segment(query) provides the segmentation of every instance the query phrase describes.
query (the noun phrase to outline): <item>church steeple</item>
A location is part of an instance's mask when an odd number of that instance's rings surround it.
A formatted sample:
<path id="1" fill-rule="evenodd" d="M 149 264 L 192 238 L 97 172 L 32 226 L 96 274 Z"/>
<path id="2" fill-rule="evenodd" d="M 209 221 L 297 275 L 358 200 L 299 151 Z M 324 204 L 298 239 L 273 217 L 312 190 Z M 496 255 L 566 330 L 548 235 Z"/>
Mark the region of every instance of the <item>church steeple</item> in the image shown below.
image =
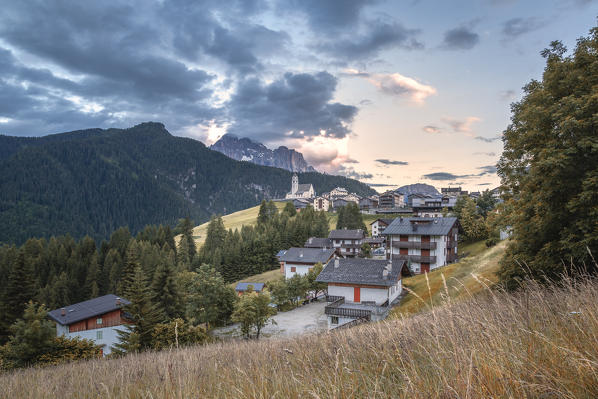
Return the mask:
<path id="1" fill-rule="evenodd" d="M 298 182 L 298 177 L 296 173 L 294 173 L 292 179 L 292 183 L 291 192 L 292 194 L 296 194 L 298 190 L 299 180 Z"/>

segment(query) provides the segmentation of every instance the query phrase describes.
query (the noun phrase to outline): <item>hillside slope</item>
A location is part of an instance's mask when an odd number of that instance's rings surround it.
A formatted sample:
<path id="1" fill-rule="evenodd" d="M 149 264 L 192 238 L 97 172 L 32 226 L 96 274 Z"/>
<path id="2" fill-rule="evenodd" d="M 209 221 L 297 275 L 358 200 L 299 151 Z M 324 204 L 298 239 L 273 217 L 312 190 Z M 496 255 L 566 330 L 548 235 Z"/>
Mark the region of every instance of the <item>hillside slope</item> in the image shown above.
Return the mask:
<path id="1" fill-rule="evenodd" d="M 177 350 L 129 355 L 121 359 L 88 361 L 41 369 L 30 369 L 0 375 L 0 397 L 52 398 L 57 397 L 95 398 L 99 397 L 122 398 L 144 397 L 161 398 L 192 397 L 245 398 L 468 398 L 502 397 L 519 398 L 592 398 L 598 395 L 598 281 L 587 279 L 547 289 L 532 285 L 523 294 L 515 295 L 498 291 L 472 297 L 462 303 L 435 307 L 433 311 L 403 319 L 368 324 L 326 334 L 304 336 L 297 339 L 230 342 Z"/>
<path id="2" fill-rule="evenodd" d="M 93 129 L 35 138 L 0 137 L 0 216 L 0 243 L 9 242 L 21 243 L 29 237 L 44 237 L 68 233 L 75 237 L 89 235 L 96 239 L 104 238 L 117 228 L 126 224 L 134 233 L 147 224 L 174 224 L 178 218 L 189 216 L 197 222 L 205 221 L 214 213 L 224 214 L 257 205 L 263 198 L 282 197 L 290 188 L 291 173 L 285 170 L 236 161 L 205 147 L 200 141 L 172 136 L 161 123 L 144 123 L 128 129 Z M 336 186 L 344 186 L 363 195 L 375 192 L 366 185 L 351 179 L 314 173 L 304 173 L 299 176 L 301 183 L 312 183 L 317 192 L 329 191 Z"/>

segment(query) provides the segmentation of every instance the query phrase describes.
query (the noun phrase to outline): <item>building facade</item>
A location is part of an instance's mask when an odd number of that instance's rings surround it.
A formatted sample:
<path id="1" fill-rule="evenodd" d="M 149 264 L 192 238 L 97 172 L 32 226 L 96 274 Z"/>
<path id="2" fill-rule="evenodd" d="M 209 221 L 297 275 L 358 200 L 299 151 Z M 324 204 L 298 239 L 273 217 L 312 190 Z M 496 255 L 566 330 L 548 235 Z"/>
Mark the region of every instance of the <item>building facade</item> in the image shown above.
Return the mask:
<path id="1" fill-rule="evenodd" d="M 318 196 L 314 198 L 313 203 L 314 210 L 319 211 L 328 211 L 330 207 L 330 200 L 322 196 Z"/>
<path id="2" fill-rule="evenodd" d="M 459 225 L 457 219 L 453 217 L 439 218 L 396 218 L 385 230 L 382 235 L 386 236 L 387 259 L 404 260 L 413 273 L 425 273 L 458 260 L 458 239 Z"/>
<path id="3" fill-rule="evenodd" d="M 281 271 L 287 279 L 292 277 L 295 275 L 305 275 L 318 263 L 326 264 L 334 257 L 335 249 L 317 248 L 302 248 L 294 247 L 289 249 L 280 257 Z"/>
<path id="4" fill-rule="evenodd" d="M 372 237 L 376 237 L 380 236 L 387 226 L 391 224 L 394 219 L 393 219 L 380 218 L 369 224 L 371 227 Z"/>
<path id="5" fill-rule="evenodd" d="M 118 330 L 123 330 L 127 321 L 124 316 L 124 312 L 122 308 L 130 303 L 129 301 L 112 294 L 109 294 L 104 296 L 71 305 L 48 312 L 48 317 L 56 322 L 56 326 L 57 336 L 76 337 L 92 340 L 97 345 L 102 346 L 102 352 L 104 356 L 110 354 L 115 345 L 119 343 Z"/>
<path id="6" fill-rule="evenodd" d="M 392 190 L 384 193 L 379 196 L 379 201 L 378 208 L 388 209 L 401 208 L 405 207 L 405 195 Z"/>
<path id="7" fill-rule="evenodd" d="M 296 172 L 292 177 L 291 187 L 291 191 L 286 194 L 286 199 L 310 199 L 315 197 L 315 192 L 312 184 L 299 184 L 299 180 Z"/>
<path id="8" fill-rule="evenodd" d="M 358 256 L 361 252 L 361 248 L 365 235 L 362 229 L 349 230 L 347 229 L 341 229 L 339 230 L 332 230 L 329 234 L 328 238 L 332 240 L 332 247 L 336 250 L 338 255 L 345 257 L 353 257 Z"/>

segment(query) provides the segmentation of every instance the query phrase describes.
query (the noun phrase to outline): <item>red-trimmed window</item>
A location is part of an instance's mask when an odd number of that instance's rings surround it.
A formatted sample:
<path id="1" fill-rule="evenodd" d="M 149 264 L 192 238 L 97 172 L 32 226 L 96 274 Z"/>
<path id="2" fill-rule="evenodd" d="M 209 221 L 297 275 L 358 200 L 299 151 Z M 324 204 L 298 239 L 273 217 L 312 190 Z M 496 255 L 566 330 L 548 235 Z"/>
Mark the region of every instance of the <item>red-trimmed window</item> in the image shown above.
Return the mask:
<path id="1" fill-rule="evenodd" d="M 296 267 L 294 266 L 291 267 L 291 272 L 296 272 Z"/>

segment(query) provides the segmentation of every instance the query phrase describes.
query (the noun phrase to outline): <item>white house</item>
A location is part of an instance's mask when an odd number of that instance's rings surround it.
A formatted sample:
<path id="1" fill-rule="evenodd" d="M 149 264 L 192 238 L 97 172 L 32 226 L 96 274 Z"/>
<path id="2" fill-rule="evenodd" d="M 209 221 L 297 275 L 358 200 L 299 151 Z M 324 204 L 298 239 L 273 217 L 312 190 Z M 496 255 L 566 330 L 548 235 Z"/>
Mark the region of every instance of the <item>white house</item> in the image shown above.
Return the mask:
<path id="1" fill-rule="evenodd" d="M 405 261 L 352 258 L 335 258 L 328 263 L 315 281 L 328 283 L 328 301 L 333 303 L 325 307 L 325 313 L 328 317 L 329 328 L 333 328 L 358 319 L 377 320 L 385 318 L 391 305 L 395 302 L 402 292 L 402 275 L 408 272 L 405 268 Z"/>
<path id="2" fill-rule="evenodd" d="M 56 322 L 57 336 L 76 337 L 91 340 L 102 347 L 102 352 L 104 356 L 110 354 L 114 345 L 120 342 L 118 337 L 117 330 L 123 330 L 124 326 L 127 322 L 124 317 L 123 306 L 131 304 L 128 300 L 115 296 L 117 295 L 109 294 L 103 296 L 50 311 L 48 314 L 49 318 Z"/>
<path id="3" fill-rule="evenodd" d="M 292 179 L 291 191 L 286 194 L 286 199 L 299 199 L 301 198 L 306 199 L 310 199 L 315 197 L 315 192 L 312 184 L 299 184 L 299 182 L 297 174 L 293 174 Z"/>
<path id="4" fill-rule="evenodd" d="M 387 226 L 391 224 L 394 219 L 379 218 L 374 221 L 375 222 L 370 223 L 371 229 L 371 236 L 374 237 L 378 237 L 384 231 Z"/>
<path id="5" fill-rule="evenodd" d="M 456 217 L 434 218 L 426 218 L 414 217 L 406 218 L 398 217 L 381 234 L 386 237 L 387 258 L 405 260 L 413 273 L 425 273 L 453 262 L 458 259 L 458 239 L 459 225 Z"/>
<path id="6" fill-rule="evenodd" d="M 305 275 L 318 263 L 327 264 L 334 256 L 335 250 L 331 248 L 302 248 L 294 247 L 287 250 L 279 259 L 281 266 L 281 271 L 287 279 L 292 277 L 297 274 L 301 275 Z"/>
<path id="7" fill-rule="evenodd" d="M 314 198 L 313 202 L 313 206 L 314 210 L 319 211 L 328 211 L 330 207 L 331 204 L 329 199 L 322 196 L 318 196 Z"/>
<path id="8" fill-rule="evenodd" d="M 334 198 L 335 197 L 343 197 L 349 194 L 347 190 L 347 189 L 340 187 L 336 187 L 336 188 L 330 191 L 329 195 Z"/>

